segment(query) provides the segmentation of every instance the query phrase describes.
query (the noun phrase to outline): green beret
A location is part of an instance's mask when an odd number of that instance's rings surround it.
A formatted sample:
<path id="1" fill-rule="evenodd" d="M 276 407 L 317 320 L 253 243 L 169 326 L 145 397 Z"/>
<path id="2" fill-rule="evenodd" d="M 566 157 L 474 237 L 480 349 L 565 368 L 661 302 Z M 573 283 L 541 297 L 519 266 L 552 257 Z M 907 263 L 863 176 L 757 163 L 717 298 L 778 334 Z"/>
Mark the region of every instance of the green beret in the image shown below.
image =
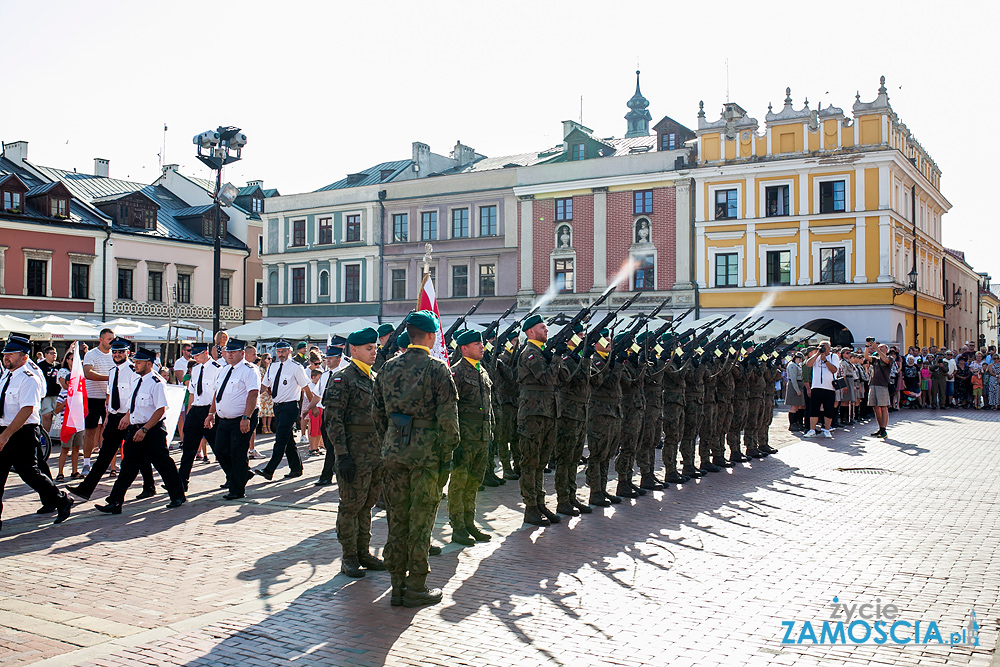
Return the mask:
<path id="1" fill-rule="evenodd" d="M 520 334 L 515 330 L 516 331 L 511 331 L 507 336 L 507 341 L 511 341 L 516 339 L 518 338 Z"/>
<path id="2" fill-rule="evenodd" d="M 410 345 L 410 340 L 407 332 L 403 331 L 397 338 L 397 344 L 401 349 L 405 349 Z"/>
<path id="3" fill-rule="evenodd" d="M 474 330 L 465 330 L 458 333 L 455 337 L 456 343 L 460 346 L 482 342 L 482 333 Z"/>
<path id="4" fill-rule="evenodd" d="M 754 347 L 754 345 L 752 341 L 747 341 L 743 342 L 742 347 L 744 349 L 749 349 L 753 347 Z"/>
<path id="5" fill-rule="evenodd" d="M 584 329 L 584 327 L 581 323 L 577 323 L 573 328 L 573 332 L 577 334 L 583 333 Z"/>
<path id="6" fill-rule="evenodd" d="M 380 338 L 388 335 L 392 333 L 395 329 L 393 325 L 389 323 L 384 323 L 379 326 L 377 330 L 377 334 Z"/>
<path id="7" fill-rule="evenodd" d="M 348 344 L 353 346 L 357 345 L 358 346 L 376 343 L 378 339 L 378 333 L 374 328 L 369 327 L 353 332 L 348 336 L 347 341 Z"/>
<path id="8" fill-rule="evenodd" d="M 642 332 L 636 336 L 636 341 L 637 343 L 642 344 L 648 336 L 649 335 L 647 331 Z"/>
<path id="9" fill-rule="evenodd" d="M 618 343 L 626 334 L 626 332 L 621 332 L 617 334 L 616 334 L 613 340 L 614 343 Z"/>
<path id="10" fill-rule="evenodd" d="M 538 324 L 543 322 L 543 319 L 540 315 L 536 314 L 527 318 L 523 323 L 521 329 L 522 331 L 526 331 Z"/>
<path id="11" fill-rule="evenodd" d="M 440 328 L 440 324 L 437 316 L 432 311 L 424 310 L 422 311 L 416 311 L 409 314 L 406 319 L 406 323 L 428 333 L 436 333 Z"/>
<path id="12" fill-rule="evenodd" d="M 610 335 L 610 330 L 606 327 L 599 332 L 602 337 L 606 337 Z"/>

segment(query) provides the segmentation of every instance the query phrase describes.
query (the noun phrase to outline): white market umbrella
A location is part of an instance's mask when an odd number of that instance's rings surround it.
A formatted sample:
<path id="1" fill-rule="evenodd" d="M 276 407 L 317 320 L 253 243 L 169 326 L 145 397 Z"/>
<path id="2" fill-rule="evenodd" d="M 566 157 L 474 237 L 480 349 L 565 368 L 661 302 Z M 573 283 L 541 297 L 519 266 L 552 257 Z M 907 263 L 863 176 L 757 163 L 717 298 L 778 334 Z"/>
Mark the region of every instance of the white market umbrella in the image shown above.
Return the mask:
<path id="1" fill-rule="evenodd" d="M 226 333 L 231 337 L 247 340 L 260 340 L 275 339 L 282 336 L 282 327 L 275 324 L 261 320 L 247 323 L 227 330 Z"/>
<path id="2" fill-rule="evenodd" d="M 49 323 L 64 324 L 68 324 L 72 321 L 69 319 L 54 315 L 47 315 L 47 316 L 36 318 L 30 321 L 37 326 Z"/>
<path id="3" fill-rule="evenodd" d="M 48 333 L 41 328 L 32 324 L 27 321 L 10 315 L 0 314 L 0 338 L 6 339 L 11 332 L 28 334 L 34 340 L 48 340 L 50 337 Z"/>
<path id="4" fill-rule="evenodd" d="M 81 321 L 82 322 L 71 322 L 63 324 L 57 323 L 52 323 L 46 324 L 41 327 L 44 331 L 48 332 L 53 340 L 96 340 L 99 336 L 100 328 L 88 324 Z"/>
<path id="5" fill-rule="evenodd" d="M 375 322 L 361 318 L 353 318 L 344 322 L 329 327 L 329 333 L 345 337 L 354 332 L 369 327 L 377 329 L 379 325 Z"/>
<path id="6" fill-rule="evenodd" d="M 298 341 L 307 339 L 317 341 L 321 340 L 325 341 L 327 336 L 333 331 L 330 326 L 311 319 L 303 319 L 281 327 L 278 336 L 290 341 Z"/>

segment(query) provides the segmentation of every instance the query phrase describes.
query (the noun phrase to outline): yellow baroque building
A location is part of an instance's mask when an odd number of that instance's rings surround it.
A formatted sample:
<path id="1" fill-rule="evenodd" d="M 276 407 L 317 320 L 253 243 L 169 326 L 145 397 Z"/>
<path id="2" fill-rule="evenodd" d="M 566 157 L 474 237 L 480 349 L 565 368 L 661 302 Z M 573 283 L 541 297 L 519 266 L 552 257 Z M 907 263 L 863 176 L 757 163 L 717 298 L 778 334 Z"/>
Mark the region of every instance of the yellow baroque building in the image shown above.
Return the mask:
<path id="1" fill-rule="evenodd" d="M 891 109 L 883 77 L 874 102 L 862 102 L 858 94 L 850 117 L 834 106 L 795 109 L 788 89 L 780 112 L 769 106 L 764 129 L 736 103 L 725 103 L 719 121 L 706 121 L 702 102 L 698 116 L 697 165 L 687 173 L 693 179 L 694 271 L 703 315 L 745 313 L 761 303 L 770 304 L 768 316 L 818 330 L 838 344 L 863 341 L 868 336 L 903 345 L 944 345 L 946 337 L 944 319 L 942 217 L 952 206 L 940 192 L 941 170 Z"/>

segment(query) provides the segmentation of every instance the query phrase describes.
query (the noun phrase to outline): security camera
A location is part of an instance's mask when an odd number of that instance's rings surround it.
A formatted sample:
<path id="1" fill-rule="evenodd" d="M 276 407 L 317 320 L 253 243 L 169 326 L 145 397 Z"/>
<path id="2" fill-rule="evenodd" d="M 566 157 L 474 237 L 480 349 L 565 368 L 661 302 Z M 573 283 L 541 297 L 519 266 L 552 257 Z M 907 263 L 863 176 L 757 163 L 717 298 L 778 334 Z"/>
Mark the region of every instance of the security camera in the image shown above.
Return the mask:
<path id="1" fill-rule="evenodd" d="M 245 146 L 247 142 L 247 138 L 245 134 L 238 132 L 229 140 L 229 146 L 231 149 L 238 150 Z"/>
<path id="2" fill-rule="evenodd" d="M 200 133 L 193 138 L 193 143 L 202 148 L 212 148 L 218 145 L 219 141 L 219 133 L 213 130 Z"/>

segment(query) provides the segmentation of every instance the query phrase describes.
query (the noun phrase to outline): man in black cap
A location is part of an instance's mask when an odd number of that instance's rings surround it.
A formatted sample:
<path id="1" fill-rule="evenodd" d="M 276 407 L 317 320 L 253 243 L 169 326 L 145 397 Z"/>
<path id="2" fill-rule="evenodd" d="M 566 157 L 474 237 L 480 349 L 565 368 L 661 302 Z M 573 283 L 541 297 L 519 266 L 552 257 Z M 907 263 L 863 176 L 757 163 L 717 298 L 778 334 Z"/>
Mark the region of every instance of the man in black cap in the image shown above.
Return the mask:
<path id="1" fill-rule="evenodd" d="M 214 425 L 209 418 L 209 413 L 215 393 L 216 383 L 221 365 L 210 357 L 208 343 L 196 342 L 190 346 L 190 361 L 188 366 L 189 382 L 188 389 L 191 399 L 183 429 L 182 450 L 179 473 L 186 492 L 193 464 L 204 437 L 214 452 L 215 432 Z"/>
<path id="2" fill-rule="evenodd" d="M 340 366 L 344 351 L 343 347 L 346 343 L 346 339 L 336 335 L 326 350 L 325 367 L 317 386 L 323 397 L 333 375 L 337 372 Z M 332 484 L 336 462 L 335 444 L 330 439 L 328 431 L 324 428 L 322 433 L 325 450 L 323 467 L 320 476 L 313 486 L 327 486 Z M 373 365 L 372 370 L 377 371 Z"/>
<path id="3" fill-rule="evenodd" d="M 73 503 L 72 498 L 58 490 L 51 478 L 41 473 L 38 467 L 36 454 L 40 441 L 39 425 L 40 421 L 39 409 L 44 386 L 26 364 L 30 353 L 30 338 L 26 335 L 12 332 L 2 352 L 4 373 L 0 374 L 0 512 L 2 512 L 2 493 L 11 468 L 36 492 L 45 507 L 57 507 L 58 513 L 55 523 L 60 523 L 68 519 Z"/>
<path id="4" fill-rule="evenodd" d="M 309 388 L 310 380 L 304 367 L 289 359 L 291 347 L 287 341 L 279 340 L 274 348 L 278 359 L 268 367 L 261 381 L 261 390 L 272 396 L 275 421 L 275 437 L 271 458 L 265 466 L 252 471 L 270 482 L 283 457 L 288 459 L 289 473 L 284 476 L 289 479 L 303 475 L 303 465 L 297 451 L 292 429 L 299 416 L 299 399 L 304 394 L 303 400 L 312 401 L 314 396 Z"/>
<path id="5" fill-rule="evenodd" d="M 328 451 L 334 450 L 340 500 L 337 513 L 337 536 L 342 548 L 342 572 L 353 578 L 363 577 L 366 570 L 385 570 L 385 564 L 370 552 L 371 530 L 371 512 L 382 489 L 381 447 L 373 417 L 373 396 L 375 373 L 370 369 L 376 355 L 377 331 L 371 327 L 352 333 L 347 340 L 352 350 L 352 363 L 331 377 L 323 397 L 323 429 L 332 445 Z"/>
<path id="6" fill-rule="evenodd" d="M 228 500 L 244 498 L 246 485 L 252 475 L 248 466 L 248 455 L 251 433 L 255 430 L 258 417 L 257 400 L 260 388 L 260 377 L 256 368 L 244 360 L 245 341 L 230 338 L 223 353 L 227 364 L 220 369 L 212 406 L 209 411 L 209 421 L 206 426 L 216 426 L 215 450 L 218 461 L 227 477 L 228 493 L 222 497 Z"/>
<path id="7" fill-rule="evenodd" d="M 128 356 L 132 345 L 126 340 L 120 337 L 114 339 L 110 345 L 111 354 L 114 365 L 109 372 L 109 379 L 107 383 L 107 398 L 106 423 L 102 436 L 102 444 L 98 454 L 84 480 L 76 485 L 67 485 L 67 490 L 84 500 L 89 500 L 100 480 L 121 449 L 126 437 L 126 432 L 119 428 L 119 423 L 128 414 L 130 391 L 137 376 Z M 138 468 L 143 480 L 143 490 L 135 499 L 141 499 L 155 495 L 156 489 L 150 462 L 145 460 Z"/>

